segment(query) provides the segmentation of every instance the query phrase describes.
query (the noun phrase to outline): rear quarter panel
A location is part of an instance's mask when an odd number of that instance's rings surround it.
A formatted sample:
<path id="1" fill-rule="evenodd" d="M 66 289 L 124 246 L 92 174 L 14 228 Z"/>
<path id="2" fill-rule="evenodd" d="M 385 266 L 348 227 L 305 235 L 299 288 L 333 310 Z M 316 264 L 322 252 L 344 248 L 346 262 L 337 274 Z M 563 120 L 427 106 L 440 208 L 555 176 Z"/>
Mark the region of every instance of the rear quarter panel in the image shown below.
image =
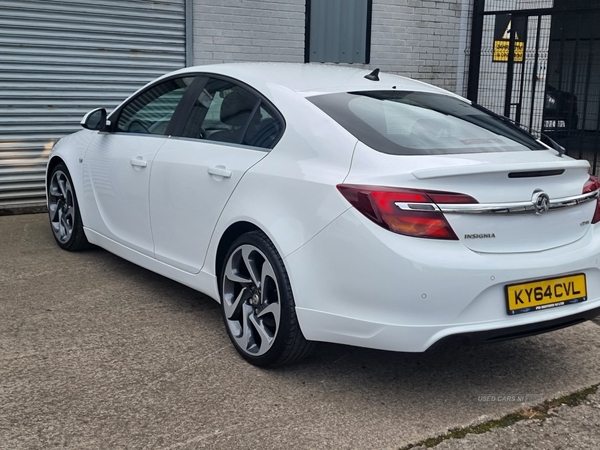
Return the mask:
<path id="1" fill-rule="evenodd" d="M 353 153 L 357 140 L 326 115 L 299 94 L 280 86 L 273 86 L 269 94 L 287 122 L 285 133 L 274 149 L 268 155 L 245 174 L 226 205 L 216 226 L 203 270 L 215 275 L 215 258 L 220 239 L 229 226 L 237 222 L 245 221 L 255 224 L 273 241 L 283 259 L 307 242 L 332 221 L 350 207 L 336 189 L 337 184 L 343 182 L 349 171 Z"/>

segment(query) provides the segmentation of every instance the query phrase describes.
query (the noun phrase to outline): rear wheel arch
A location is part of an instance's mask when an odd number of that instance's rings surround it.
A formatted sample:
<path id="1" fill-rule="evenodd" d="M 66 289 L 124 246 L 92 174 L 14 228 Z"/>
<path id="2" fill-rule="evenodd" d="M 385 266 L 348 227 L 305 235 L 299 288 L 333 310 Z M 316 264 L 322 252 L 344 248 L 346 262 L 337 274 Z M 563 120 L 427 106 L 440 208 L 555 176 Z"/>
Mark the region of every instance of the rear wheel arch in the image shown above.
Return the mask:
<path id="1" fill-rule="evenodd" d="M 215 273 L 219 280 L 224 266 L 226 255 L 234 241 L 244 234 L 253 231 L 262 231 L 259 227 L 252 223 L 246 221 L 242 221 L 231 224 L 226 230 L 221 237 L 217 249 L 215 263 Z"/>
<path id="2" fill-rule="evenodd" d="M 226 329 L 234 346 L 244 359 L 256 366 L 277 366 L 293 363 L 309 355 L 315 347 L 315 343 L 306 340 L 303 334 L 296 314 L 293 293 L 285 265 L 280 253 L 270 238 L 257 226 L 243 221 L 241 225 L 231 226 L 227 231 L 227 240 L 222 239 L 220 243 L 222 261 L 218 271 L 219 297 L 221 301 L 221 310 Z M 228 242 L 236 233 L 240 236 Z"/>

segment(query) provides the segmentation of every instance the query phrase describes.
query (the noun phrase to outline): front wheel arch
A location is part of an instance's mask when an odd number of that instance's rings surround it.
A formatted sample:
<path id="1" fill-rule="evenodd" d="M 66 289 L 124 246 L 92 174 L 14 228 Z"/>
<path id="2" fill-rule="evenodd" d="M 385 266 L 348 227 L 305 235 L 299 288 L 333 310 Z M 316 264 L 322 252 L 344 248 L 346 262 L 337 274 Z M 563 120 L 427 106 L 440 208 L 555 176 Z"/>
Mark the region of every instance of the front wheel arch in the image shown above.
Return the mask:
<path id="1" fill-rule="evenodd" d="M 69 170 L 64 161 L 57 157 L 49 162 L 46 180 L 46 194 L 48 211 L 52 233 L 57 243 L 62 249 L 70 251 L 77 251 L 86 249 L 91 247 L 85 235 L 84 229 L 75 187 Z"/>
<path id="2" fill-rule="evenodd" d="M 54 169 L 58 164 L 62 164 L 66 166 L 67 166 L 66 162 L 59 156 L 53 156 L 49 161 L 47 166 L 46 177 L 46 194 L 48 191 L 48 186 L 50 181 L 50 177 Z"/>

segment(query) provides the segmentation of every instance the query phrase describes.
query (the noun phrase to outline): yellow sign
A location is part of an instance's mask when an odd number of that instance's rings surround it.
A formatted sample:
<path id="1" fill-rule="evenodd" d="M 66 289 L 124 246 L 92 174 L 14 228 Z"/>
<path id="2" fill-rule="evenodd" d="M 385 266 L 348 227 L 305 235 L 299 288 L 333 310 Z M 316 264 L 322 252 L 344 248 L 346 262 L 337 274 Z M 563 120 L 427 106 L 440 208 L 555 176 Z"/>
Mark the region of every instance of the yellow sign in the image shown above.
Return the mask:
<path id="1" fill-rule="evenodd" d="M 523 63 L 525 56 L 525 44 L 527 41 L 527 17 L 514 17 L 510 14 L 500 14 L 495 17 L 494 38 L 493 62 L 508 62 L 509 58 L 510 39 L 514 38 L 514 55 L 513 62 Z"/>
<path id="2" fill-rule="evenodd" d="M 508 62 L 509 56 L 509 52 L 510 40 L 494 40 L 493 62 Z M 524 56 L 525 42 L 515 41 L 514 46 L 514 62 L 523 62 Z"/>

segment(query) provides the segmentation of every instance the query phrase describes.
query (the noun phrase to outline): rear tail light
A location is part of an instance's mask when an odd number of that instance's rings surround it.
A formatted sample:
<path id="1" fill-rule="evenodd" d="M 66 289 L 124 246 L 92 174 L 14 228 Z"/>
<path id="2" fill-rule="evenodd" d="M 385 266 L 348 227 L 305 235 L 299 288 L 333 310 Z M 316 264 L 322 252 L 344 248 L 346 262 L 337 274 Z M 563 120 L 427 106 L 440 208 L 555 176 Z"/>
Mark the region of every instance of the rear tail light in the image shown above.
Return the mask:
<path id="1" fill-rule="evenodd" d="M 600 181 L 594 175 L 590 175 L 589 179 L 585 182 L 583 189 L 583 194 L 589 193 L 600 190 Z M 592 225 L 593 224 L 600 222 L 600 199 L 597 199 L 596 203 L 596 207 L 592 221 Z"/>
<path id="2" fill-rule="evenodd" d="M 443 215 L 435 205 L 440 204 L 452 204 L 479 203 L 473 198 L 463 194 L 447 192 L 432 191 L 387 187 L 342 184 L 337 186 L 341 194 L 361 213 L 380 226 L 393 232 L 409 236 L 435 239 L 458 240 L 458 238 Z"/>

